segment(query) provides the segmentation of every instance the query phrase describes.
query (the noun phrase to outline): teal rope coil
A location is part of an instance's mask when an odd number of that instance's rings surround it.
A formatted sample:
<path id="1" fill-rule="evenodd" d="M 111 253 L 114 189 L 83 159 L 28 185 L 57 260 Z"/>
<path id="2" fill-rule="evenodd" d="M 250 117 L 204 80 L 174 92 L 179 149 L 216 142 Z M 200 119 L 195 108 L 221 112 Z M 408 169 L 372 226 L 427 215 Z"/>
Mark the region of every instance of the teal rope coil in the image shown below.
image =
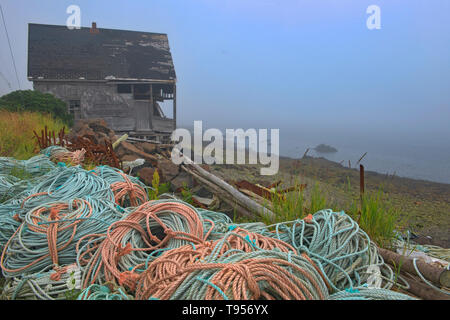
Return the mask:
<path id="1" fill-rule="evenodd" d="M 417 299 L 408 295 L 393 291 L 385 289 L 370 289 L 362 287 L 357 288 L 344 290 L 330 295 L 329 300 L 417 300 Z"/>
<path id="2" fill-rule="evenodd" d="M 92 284 L 81 292 L 77 298 L 77 300 L 134 300 L 132 296 L 127 294 L 126 293 L 125 289 L 120 287 L 116 288 L 112 293 L 111 289 L 108 286 L 104 285 Z"/>
<path id="3" fill-rule="evenodd" d="M 49 277 L 56 272 L 47 268 L 38 273 L 29 274 L 25 274 L 12 278 L 7 278 L 0 298 L 13 300 L 17 299 L 24 300 L 65 300 L 69 298 L 71 293 L 77 296 L 81 288 L 80 275 L 80 270 L 73 265 L 69 267 L 67 271 L 61 275 L 60 280 L 53 280 Z"/>
<path id="4" fill-rule="evenodd" d="M 5 258 L 3 262 L 3 274 L 7 277 L 16 276 L 23 273 L 32 273 L 41 272 L 54 263 L 49 255 L 49 241 L 45 230 L 48 230 L 50 224 L 58 223 L 57 246 L 59 249 L 57 253 L 59 265 L 68 265 L 76 262 L 76 253 L 75 249 L 77 241 L 85 235 L 95 233 L 104 233 L 110 224 L 120 219 L 122 214 L 107 202 L 96 199 L 91 199 L 83 201 L 80 199 L 52 202 L 44 204 L 34 208 L 27 212 L 24 218 L 24 222 L 20 225 L 15 235 L 9 239 L 9 246 L 4 246 Z M 52 221 L 49 214 L 41 215 L 40 222 L 33 220 L 34 214 L 37 210 L 45 208 L 49 209 L 56 205 L 67 205 L 69 208 L 59 211 L 60 219 Z M 73 227 L 62 230 L 67 224 L 79 222 Z M 92 209 L 92 213 L 89 217 L 90 210 L 85 201 L 88 202 Z M 40 232 L 32 231 L 30 228 L 43 230 Z M 77 231 L 74 233 L 75 226 Z M 4 269 L 13 270 L 8 271 Z"/>
<path id="5" fill-rule="evenodd" d="M 20 199 L 24 207 L 30 209 L 40 204 L 58 200 L 68 200 L 78 198 L 95 198 L 107 201 L 114 202 L 114 196 L 109 184 L 104 180 L 85 170 L 78 166 L 74 167 L 60 167 L 52 171 L 52 176 L 47 176 L 46 180 L 38 184 L 29 190 L 28 196 L 43 193 L 47 193 L 34 197 Z"/>
<path id="6" fill-rule="evenodd" d="M 275 233 L 263 232 L 264 235 L 275 237 L 292 245 L 300 253 L 304 252 L 314 260 L 327 278 L 329 283 L 336 292 L 349 288 L 358 287 L 364 284 L 369 276 L 367 270 L 369 266 L 375 265 L 389 269 L 378 254 L 375 246 L 365 232 L 359 228 L 358 224 L 343 212 L 334 212 L 328 209 L 314 213 L 312 221 L 298 220 L 281 223 L 271 226 L 275 228 Z M 386 281 L 384 285 L 386 289 L 393 286 L 390 281 Z M 388 270 L 388 274 L 393 275 Z"/>

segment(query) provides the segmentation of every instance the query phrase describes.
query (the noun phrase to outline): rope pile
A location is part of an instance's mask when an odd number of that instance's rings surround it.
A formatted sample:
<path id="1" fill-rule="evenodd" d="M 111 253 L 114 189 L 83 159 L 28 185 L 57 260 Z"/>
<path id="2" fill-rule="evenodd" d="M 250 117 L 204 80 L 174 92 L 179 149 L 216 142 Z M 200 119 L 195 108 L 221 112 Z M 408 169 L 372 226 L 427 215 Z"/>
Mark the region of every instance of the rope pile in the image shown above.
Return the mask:
<path id="1" fill-rule="evenodd" d="M 320 211 L 313 215 L 309 215 L 305 218 L 273 225 L 275 232 L 268 232 L 263 230 L 263 234 L 273 237 L 291 244 L 299 253 L 305 253 L 312 258 L 326 276 L 328 284 L 336 291 L 344 290 L 350 288 L 359 287 L 367 282 L 372 273 L 368 271 L 369 267 L 378 267 L 383 274 L 384 288 L 388 289 L 392 287 L 394 276 L 392 269 L 384 263 L 383 259 L 377 252 L 376 246 L 371 242 L 369 237 L 364 231 L 360 229 L 358 224 L 343 212 L 334 212 L 328 209 Z"/>
<path id="2" fill-rule="evenodd" d="M 67 201 L 50 202 L 36 207 L 27 212 L 22 223 L 7 242 L 3 250 L 0 262 L 5 277 L 11 277 L 25 273 L 38 273 L 51 265 L 57 272 L 51 277 L 57 281 L 60 275 L 66 271 L 62 266 L 74 263 L 75 246 L 78 240 L 87 234 L 104 232 L 109 225 L 120 218 L 121 214 L 109 205 L 101 200 L 93 199 L 87 200 L 81 198 Z"/>
<path id="3" fill-rule="evenodd" d="M 319 299 L 323 300 L 328 298 L 328 290 L 320 274 L 306 257 L 272 250 L 257 250 L 253 252 L 238 252 L 210 259 L 211 256 L 204 257 L 191 248 L 186 247 L 179 250 L 175 253 L 171 250 L 153 262 L 143 274 L 139 282 L 136 292 L 136 299 L 173 299 L 212 300 L 221 299 L 230 300 L 283 299 L 308 300 Z M 190 253 L 189 260 L 180 255 L 177 264 L 171 255 L 184 252 Z M 192 262 L 195 257 L 199 262 Z"/>
<path id="4" fill-rule="evenodd" d="M 159 249 L 169 250 L 190 243 L 202 243 L 205 237 L 201 218 L 193 207 L 174 201 L 160 200 L 145 203 L 121 220 L 113 223 L 109 226 L 106 234 L 86 236 L 79 244 L 79 254 L 78 261 L 80 266 L 84 265 L 86 272 L 83 276 L 83 285 L 93 284 L 99 281 L 118 281 L 119 285 L 123 284 L 130 288 L 134 289 L 138 274 L 134 271 L 147 263 L 147 259 L 151 259 L 155 251 Z"/>
<path id="5" fill-rule="evenodd" d="M 176 199 L 148 201 L 147 187 L 137 179 L 109 166 L 100 166 L 88 171 L 79 166 L 68 166 L 60 160 L 74 163 L 62 147 L 49 147 L 39 156 L 22 163 L 31 176 L 28 180 L 9 177 L 7 171 L 14 167 L 10 159 L 0 158 L 0 190 L 14 189 L 18 191 L 0 205 L 0 241 L 2 252 L 0 263 L 6 281 L 2 294 L 3 299 L 60 299 L 101 300 L 162 299 L 231 299 L 238 300 L 261 299 L 294 299 L 298 300 L 329 299 L 409 299 L 410 297 L 391 291 L 394 276 L 391 269 L 385 265 L 367 234 L 346 213 L 323 210 L 303 219 L 267 226 L 261 222 L 236 224 L 225 214 L 197 208 Z M 34 166 L 40 162 L 44 169 L 38 172 Z M 60 162 L 55 166 L 48 158 Z"/>

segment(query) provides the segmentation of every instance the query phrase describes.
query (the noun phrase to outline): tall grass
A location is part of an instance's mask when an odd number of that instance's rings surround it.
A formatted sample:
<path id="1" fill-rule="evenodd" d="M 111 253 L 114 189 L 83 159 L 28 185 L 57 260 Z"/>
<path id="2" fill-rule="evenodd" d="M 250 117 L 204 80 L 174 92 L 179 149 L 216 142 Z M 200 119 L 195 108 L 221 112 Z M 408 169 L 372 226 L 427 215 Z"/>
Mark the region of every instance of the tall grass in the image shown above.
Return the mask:
<path id="1" fill-rule="evenodd" d="M 289 221 L 305 217 L 305 201 L 304 190 L 295 190 L 297 191 L 290 192 L 284 195 L 284 197 L 273 197 L 272 206 L 272 210 L 275 214 L 275 219 L 271 221 L 264 221 L 266 224 L 277 223 L 285 221 Z"/>
<path id="2" fill-rule="evenodd" d="M 305 194 L 305 190 L 298 188 L 294 191 L 287 193 L 282 197 L 275 197 L 274 196 L 269 208 L 275 213 L 275 218 L 270 221 L 266 218 L 262 221 L 269 224 L 295 220 L 304 218 L 308 214 L 313 214 L 321 210 L 330 208 L 332 209 L 336 206 L 330 200 L 328 195 L 324 189 L 320 187 L 318 183 L 315 183 L 308 194 Z M 296 181 L 294 186 L 298 187 L 300 183 Z"/>
<path id="3" fill-rule="evenodd" d="M 385 199 L 383 191 L 381 189 L 376 192 L 366 193 L 358 200 L 353 200 L 350 206 L 349 214 L 358 222 L 360 226 L 379 247 L 389 247 L 394 236 L 394 231 L 399 223 L 398 220 L 400 213 L 398 209 L 391 205 L 389 201 Z"/>
<path id="4" fill-rule="evenodd" d="M 376 192 L 367 192 L 363 195 L 362 200 L 360 198 L 352 200 L 343 207 L 338 208 L 351 216 L 378 246 L 387 248 L 391 245 L 391 241 L 395 235 L 394 230 L 403 224 L 399 220 L 400 214 L 399 210 L 392 205 L 381 189 Z M 313 214 L 323 209 L 330 209 L 337 211 L 337 204 L 327 192 L 325 188 L 317 183 L 313 184 L 308 193 L 303 190 L 299 190 L 288 193 L 283 197 L 274 197 L 270 203 L 267 199 L 267 202 L 263 204 L 275 213 L 273 220 L 266 217 L 260 219 L 267 225 L 304 218 L 308 214 Z M 244 222 L 251 222 L 255 219 L 235 216 L 233 220 L 237 223 Z M 354 192 L 350 193 L 354 196 Z"/>
<path id="5" fill-rule="evenodd" d="M 27 159 L 35 155 L 38 150 L 33 131 L 34 130 L 39 134 L 42 129 L 47 126 L 48 130 L 58 132 L 64 125 L 62 121 L 57 119 L 55 120 L 51 115 L 34 112 L 12 112 L 4 110 L 0 110 L 0 156 L 4 156 L 13 157 L 17 159 Z"/>

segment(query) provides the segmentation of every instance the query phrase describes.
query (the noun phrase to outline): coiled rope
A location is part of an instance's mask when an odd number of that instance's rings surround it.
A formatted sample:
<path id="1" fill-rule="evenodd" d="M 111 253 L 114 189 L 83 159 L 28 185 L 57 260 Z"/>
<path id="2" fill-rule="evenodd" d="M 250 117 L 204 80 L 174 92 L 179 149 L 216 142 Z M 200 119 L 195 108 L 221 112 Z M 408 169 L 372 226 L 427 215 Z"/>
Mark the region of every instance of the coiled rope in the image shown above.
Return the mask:
<path id="1" fill-rule="evenodd" d="M 261 250 L 250 252 L 240 252 L 236 250 L 233 254 L 220 256 L 214 259 L 205 258 L 192 263 L 178 264 L 169 258 L 169 252 L 155 260 L 142 275 L 138 284 L 136 292 L 136 299 L 170 299 L 211 300 L 222 299 L 226 300 L 287 299 L 301 300 L 328 299 L 328 290 L 321 276 L 308 259 L 302 256 L 294 255 L 277 251 Z"/>
<path id="2" fill-rule="evenodd" d="M 384 262 L 382 258 L 377 252 L 376 247 L 365 232 L 359 228 L 358 224 L 343 212 L 334 212 L 328 209 L 320 211 L 303 219 L 281 223 L 270 226 L 275 228 L 275 232 L 263 232 L 264 235 L 275 237 L 290 244 L 300 253 L 304 252 L 314 260 L 325 275 L 329 284 L 335 292 L 351 288 L 358 287 L 366 283 L 368 278 L 372 274 L 367 271 L 370 266 L 377 266 L 382 267 L 384 273 L 389 276 L 383 278 L 385 282 L 385 288 L 393 287 L 393 272 Z"/>
<path id="3" fill-rule="evenodd" d="M 121 285 L 125 285 L 133 290 L 138 276 L 136 269 L 144 265 L 152 252 L 159 249 L 164 249 L 168 250 L 182 246 L 188 243 L 202 243 L 209 233 L 204 234 L 202 218 L 194 208 L 179 201 L 167 200 L 159 200 L 145 203 L 119 221 L 112 223 L 108 228 L 106 234 L 88 235 L 81 239 L 78 245 L 78 262 L 80 266 L 85 265 L 86 272 L 83 276 L 83 285 L 93 284 L 97 281 L 117 281 Z"/>
<path id="4" fill-rule="evenodd" d="M 2 253 L 0 263 L 4 275 L 10 277 L 24 273 L 34 273 L 41 272 L 51 265 L 57 273 L 52 278 L 57 280 L 60 273 L 67 271 L 61 265 L 68 265 L 75 262 L 75 250 L 76 242 L 86 234 L 105 232 L 109 225 L 120 219 L 122 215 L 109 204 L 97 199 L 73 199 L 75 200 L 51 202 L 36 207 L 27 212 L 22 223 L 7 242 Z"/>

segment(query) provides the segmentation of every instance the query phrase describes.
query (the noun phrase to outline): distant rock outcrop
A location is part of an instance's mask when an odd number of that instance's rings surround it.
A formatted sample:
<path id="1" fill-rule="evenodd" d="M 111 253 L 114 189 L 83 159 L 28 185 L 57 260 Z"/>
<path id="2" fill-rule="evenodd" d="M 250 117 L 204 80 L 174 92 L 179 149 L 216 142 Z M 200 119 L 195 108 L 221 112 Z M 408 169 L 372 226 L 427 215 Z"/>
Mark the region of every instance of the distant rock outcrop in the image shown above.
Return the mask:
<path id="1" fill-rule="evenodd" d="M 337 149 L 331 146 L 324 144 L 320 144 L 314 148 L 315 151 L 319 153 L 334 153 L 338 151 Z"/>

